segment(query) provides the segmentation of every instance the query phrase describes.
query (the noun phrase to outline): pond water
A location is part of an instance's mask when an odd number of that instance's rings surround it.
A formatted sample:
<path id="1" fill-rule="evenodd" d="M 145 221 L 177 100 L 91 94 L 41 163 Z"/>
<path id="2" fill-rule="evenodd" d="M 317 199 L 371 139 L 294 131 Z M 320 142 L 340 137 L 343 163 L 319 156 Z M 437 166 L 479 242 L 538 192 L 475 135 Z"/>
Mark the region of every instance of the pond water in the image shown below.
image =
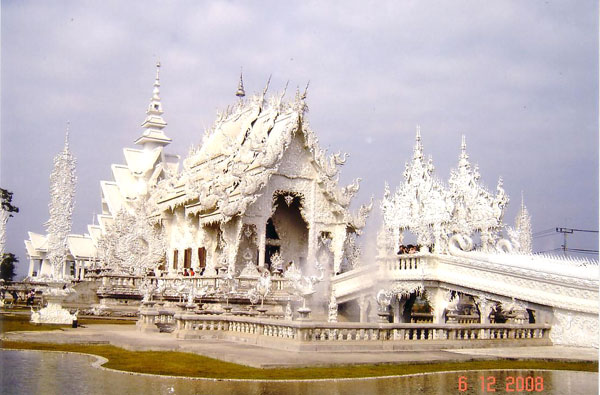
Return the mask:
<path id="1" fill-rule="evenodd" d="M 93 367 L 92 363 L 96 361 L 95 357 L 83 355 L 50 352 L 0 350 L 0 393 L 7 394 L 223 394 L 231 395 L 242 394 L 432 394 L 502 394 L 506 393 L 573 394 L 598 394 L 598 373 L 562 371 L 530 371 L 526 370 L 455 372 L 362 380 L 346 380 L 286 382 L 197 380 L 181 378 L 129 374 Z"/>

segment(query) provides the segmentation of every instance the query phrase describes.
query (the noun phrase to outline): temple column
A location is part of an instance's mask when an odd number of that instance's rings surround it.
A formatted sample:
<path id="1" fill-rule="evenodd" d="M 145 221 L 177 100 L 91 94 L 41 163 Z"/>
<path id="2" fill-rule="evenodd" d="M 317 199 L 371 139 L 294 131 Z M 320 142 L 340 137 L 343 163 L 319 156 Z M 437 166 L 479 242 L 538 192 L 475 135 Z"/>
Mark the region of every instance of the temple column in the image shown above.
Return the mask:
<path id="1" fill-rule="evenodd" d="M 191 248 L 191 262 L 190 264 L 194 271 L 199 273 L 200 270 L 199 265 L 198 247 L 197 245 L 193 245 L 189 248 Z"/>
<path id="2" fill-rule="evenodd" d="M 444 313 L 449 302 L 450 292 L 437 287 L 435 288 L 426 289 L 429 296 L 429 301 L 432 307 L 433 311 L 433 324 L 441 324 L 445 323 Z"/>
<path id="3" fill-rule="evenodd" d="M 30 259 L 29 261 L 28 276 L 28 277 L 32 277 L 33 275 L 34 270 L 35 266 L 35 261 L 34 259 Z"/>
<path id="4" fill-rule="evenodd" d="M 316 261 L 318 230 L 316 224 L 315 212 L 316 206 L 316 181 L 313 181 L 311 186 L 310 203 L 310 209 L 308 228 L 308 240 L 307 257 L 307 261 L 309 265 Z M 309 208 L 306 205 L 305 208 Z"/>
<path id="5" fill-rule="evenodd" d="M 480 315 L 480 324 L 490 324 L 490 319 L 489 317 L 492 311 L 492 309 L 495 303 L 491 301 L 484 297 L 477 297 L 473 299 L 477 305 Z"/>
<path id="6" fill-rule="evenodd" d="M 404 314 L 404 310 L 406 303 L 406 299 L 403 298 L 399 295 L 392 299 L 392 303 L 393 321 L 395 323 L 405 323 Z"/>
<path id="7" fill-rule="evenodd" d="M 369 302 L 366 296 L 362 296 L 358 298 L 358 302 L 360 314 L 360 318 L 359 320 L 361 323 L 368 322 L 368 310 Z"/>
<path id="8" fill-rule="evenodd" d="M 341 273 L 341 265 L 343 258 L 344 248 L 344 244 L 346 240 L 347 236 L 345 227 L 337 227 L 337 229 L 335 230 L 332 242 L 333 250 L 333 274 Z"/>
<path id="9" fill-rule="evenodd" d="M 261 221 L 257 224 L 258 248 L 258 264 L 259 268 L 264 268 L 265 262 L 266 238 L 266 221 Z"/>

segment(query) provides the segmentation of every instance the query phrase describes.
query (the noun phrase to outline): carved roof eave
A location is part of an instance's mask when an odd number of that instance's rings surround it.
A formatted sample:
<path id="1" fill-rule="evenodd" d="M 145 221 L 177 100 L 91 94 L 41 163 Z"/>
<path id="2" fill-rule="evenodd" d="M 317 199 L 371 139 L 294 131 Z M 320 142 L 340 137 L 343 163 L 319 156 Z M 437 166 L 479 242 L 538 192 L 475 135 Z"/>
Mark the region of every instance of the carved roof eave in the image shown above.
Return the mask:
<path id="1" fill-rule="evenodd" d="M 339 166 L 346 162 L 347 154 L 336 154 L 332 155 L 328 158 L 325 157 L 325 152 L 318 146 L 318 140 L 307 121 L 301 116 L 299 122 L 298 129 L 302 131 L 304 137 L 305 145 L 311 154 L 311 160 L 315 169 L 318 174 L 318 184 L 322 189 L 327 199 L 334 204 L 334 211 L 341 213 L 347 213 L 353 197 L 358 190 L 358 184 L 356 187 L 356 191 L 347 198 L 347 201 L 343 202 L 341 198 L 343 194 L 339 185 L 337 177 L 339 174 Z"/>
<path id="2" fill-rule="evenodd" d="M 189 157 L 184 160 L 184 171 L 178 174 L 176 184 L 157 202 L 162 211 L 186 205 L 186 214 L 200 214 L 208 209 L 197 203 L 203 193 L 208 193 L 210 203 L 217 197 L 217 210 L 223 214 L 225 219 L 245 212 L 248 206 L 260 196 L 264 187 L 278 170 L 284 153 L 293 137 L 298 131 L 302 132 L 304 144 L 310 153 L 310 157 L 318 176 L 320 188 L 331 205 L 333 212 L 343 216 L 345 220 L 350 220 L 348 209 L 351 200 L 358 189 L 357 181 L 355 188 L 338 188 L 338 166 L 344 163 L 346 157 L 339 154 L 326 158 L 324 152 L 318 145 L 318 141 L 304 117 L 303 106 L 293 105 L 281 106 L 277 108 L 262 108 L 255 99 L 247 108 L 217 119 L 206 150 L 204 145 L 197 151 L 192 151 Z M 214 138 L 227 144 L 221 151 L 215 151 Z M 243 188 L 243 196 L 239 199 L 231 199 Z M 232 180 L 239 180 L 233 185 L 226 185 Z M 245 124 L 248 128 L 246 133 L 242 132 Z M 216 170 L 218 177 L 210 177 Z M 241 203 L 238 208 L 232 205 L 237 202 Z M 205 191 L 201 188 L 212 188 Z M 195 188 L 194 183 L 201 186 Z M 230 199 L 223 200 L 226 195 Z M 227 155 L 222 152 L 232 152 Z"/>

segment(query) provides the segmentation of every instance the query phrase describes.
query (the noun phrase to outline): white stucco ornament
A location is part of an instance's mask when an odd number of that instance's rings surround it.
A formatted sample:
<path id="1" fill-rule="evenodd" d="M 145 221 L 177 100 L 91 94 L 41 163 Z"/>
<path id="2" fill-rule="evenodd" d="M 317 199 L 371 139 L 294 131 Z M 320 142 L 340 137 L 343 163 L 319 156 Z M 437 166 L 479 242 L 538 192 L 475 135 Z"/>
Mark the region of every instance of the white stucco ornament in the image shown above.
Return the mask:
<path id="1" fill-rule="evenodd" d="M 525 206 L 523 197 L 522 197 L 520 209 L 515 220 L 515 228 L 506 227 L 512 244 L 514 248 L 515 252 L 526 254 L 532 253 L 532 239 L 531 218 L 527 209 Z"/>
<path id="2" fill-rule="evenodd" d="M 63 151 L 56 155 L 54 159 L 54 167 L 50 177 L 50 200 L 49 207 L 50 217 L 48 221 L 45 225 L 48 233 L 48 258 L 51 264 L 52 269 L 51 278 L 60 280 L 63 276 L 63 269 L 67 254 L 67 238 L 71 230 L 76 182 L 75 169 L 76 161 L 69 148 L 69 132 L 67 127 Z"/>
<path id="3" fill-rule="evenodd" d="M 160 227 L 153 225 L 148 219 L 148 212 L 143 201 L 135 205 L 134 213 L 130 213 L 123 208 L 117 215 L 113 223 L 109 225 L 106 234 L 101 237 L 98 243 L 98 249 L 101 266 L 106 270 L 114 273 L 136 275 L 144 275 L 148 272 L 156 269 L 163 263 L 166 249 L 164 230 Z"/>
<path id="4" fill-rule="evenodd" d="M 73 321 L 77 321 L 77 313 L 71 314 L 68 310 L 64 309 L 61 305 L 57 303 L 53 303 L 49 302 L 47 306 L 38 311 L 34 311 L 31 307 L 31 322 L 38 324 L 60 324 L 71 325 Z"/>
<path id="5" fill-rule="evenodd" d="M 479 183 L 480 176 L 477 166 L 472 168 L 468 158 L 464 136 L 462 140 L 461 151 L 457 168 L 452 170 L 447 189 L 434 175 L 434 168 L 431 157 L 427 162 L 424 158 L 420 130 L 417 129 L 416 143 L 414 148 L 412 162 L 405 164 L 404 181 L 392 195 L 386 183 L 381 207 L 384 219 L 384 232 L 390 233 L 395 253 L 402 242 L 402 231 L 407 230 L 417 235 L 417 243 L 423 246 L 433 245 L 433 253 L 447 253 L 450 237 L 455 234 L 471 237 L 478 232 L 481 242 L 481 248 L 485 251 L 491 251 L 496 247 L 496 243 L 504 226 L 503 221 L 504 209 L 509 199 L 505 192 L 500 178 L 494 195 Z"/>

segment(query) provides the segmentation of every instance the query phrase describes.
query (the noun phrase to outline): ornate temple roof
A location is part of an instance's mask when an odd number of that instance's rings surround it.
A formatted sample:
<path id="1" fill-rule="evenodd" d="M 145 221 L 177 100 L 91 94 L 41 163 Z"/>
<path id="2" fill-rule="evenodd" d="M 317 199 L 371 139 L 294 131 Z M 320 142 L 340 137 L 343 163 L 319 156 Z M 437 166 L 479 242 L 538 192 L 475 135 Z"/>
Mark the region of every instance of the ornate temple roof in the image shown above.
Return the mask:
<path id="1" fill-rule="evenodd" d="M 351 199 L 358 190 L 358 180 L 346 188 L 339 189 L 337 183 L 338 166 L 344 163 L 345 158 L 338 154 L 326 158 L 324 153 L 318 146 L 318 142 L 305 117 L 305 94 L 297 93 L 293 101 L 284 101 L 283 94 L 265 99 L 265 89 L 264 93 L 240 101 L 219 115 L 212 128 L 206 134 L 202 145 L 192 150 L 183 163 L 182 172 L 158 183 L 154 198 L 162 212 L 184 204 L 187 215 L 198 214 L 210 221 L 226 221 L 235 215 L 242 214 L 258 197 L 272 175 L 277 173 L 284 153 L 295 135 L 301 134 L 305 148 L 310 152 L 311 161 L 318 174 L 318 184 L 336 211 L 344 216 L 348 222 L 352 219 L 347 210 Z"/>

